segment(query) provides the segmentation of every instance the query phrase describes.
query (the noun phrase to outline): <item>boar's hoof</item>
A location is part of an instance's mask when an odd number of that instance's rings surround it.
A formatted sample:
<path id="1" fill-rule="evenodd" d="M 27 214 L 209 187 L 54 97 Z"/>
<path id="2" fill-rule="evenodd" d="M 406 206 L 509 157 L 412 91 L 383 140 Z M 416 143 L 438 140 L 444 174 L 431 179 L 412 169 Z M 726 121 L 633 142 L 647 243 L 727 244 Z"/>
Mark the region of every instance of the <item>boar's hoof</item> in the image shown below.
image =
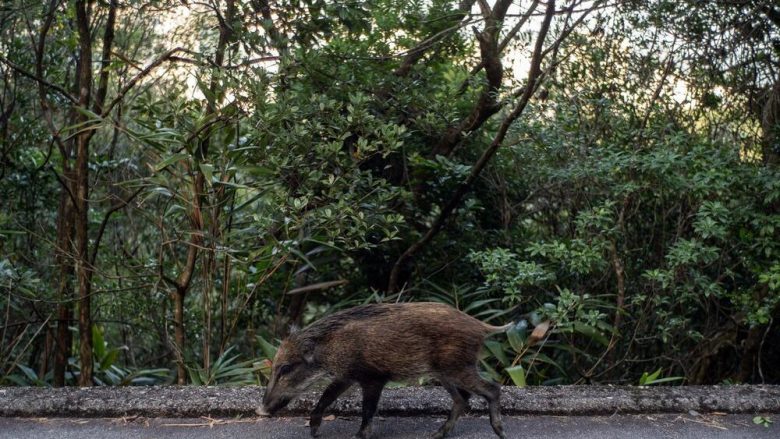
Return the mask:
<path id="1" fill-rule="evenodd" d="M 312 437 L 319 437 L 320 435 L 320 433 L 318 431 L 318 427 L 311 426 L 310 433 Z"/>
<path id="2" fill-rule="evenodd" d="M 441 431 L 438 431 L 436 432 L 430 436 L 430 439 L 441 439 L 445 438 L 446 435 L 447 434 Z"/>
<path id="3" fill-rule="evenodd" d="M 360 439 L 370 439 L 371 437 L 371 430 L 367 428 L 366 429 L 362 429 L 355 434 L 355 438 Z"/>

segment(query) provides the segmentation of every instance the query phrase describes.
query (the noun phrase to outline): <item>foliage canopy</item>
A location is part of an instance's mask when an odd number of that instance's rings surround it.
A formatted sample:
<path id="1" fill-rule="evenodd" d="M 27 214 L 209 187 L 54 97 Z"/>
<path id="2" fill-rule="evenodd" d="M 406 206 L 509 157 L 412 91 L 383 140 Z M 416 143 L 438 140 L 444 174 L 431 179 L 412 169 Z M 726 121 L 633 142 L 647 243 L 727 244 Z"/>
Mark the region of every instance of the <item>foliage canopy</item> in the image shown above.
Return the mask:
<path id="1" fill-rule="evenodd" d="M 167 383 L 234 384 L 264 381 L 276 341 L 293 324 L 302 325 L 340 308 L 371 301 L 440 300 L 489 322 L 518 321 L 506 336 L 487 343 L 483 363 L 486 373 L 507 384 L 780 382 L 776 365 L 780 354 L 780 208 L 780 9 L 773 2 L 623 1 L 327 1 L 210 0 L 206 2 L 51 0 L 42 4 L 13 0 L 0 9 L 0 310 L 0 384 L 66 385 Z"/>

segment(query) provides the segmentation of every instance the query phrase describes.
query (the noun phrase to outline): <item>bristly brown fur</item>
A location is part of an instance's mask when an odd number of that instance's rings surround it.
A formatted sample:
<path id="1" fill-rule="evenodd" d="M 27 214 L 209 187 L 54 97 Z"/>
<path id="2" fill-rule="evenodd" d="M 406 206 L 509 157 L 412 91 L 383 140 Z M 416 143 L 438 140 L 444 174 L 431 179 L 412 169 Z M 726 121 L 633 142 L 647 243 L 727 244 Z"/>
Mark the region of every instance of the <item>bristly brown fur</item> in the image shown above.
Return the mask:
<path id="1" fill-rule="evenodd" d="M 311 424 L 312 434 L 316 435 L 324 410 L 342 393 L 355 382 L 363 388 L 363 423 L 357 437 L 367 437 L 370 433 L 370 425 L 382 389 L 389 380 L 400 381 L 429 376 L 439 380 L 452 396 L 454 403 L 451 415 L 434 437 L 442 438 L 451 430 L 456 420 L 467 406 L 467 399 L 472 394 L 477 394 L 487 399 L 490 407 L 491 423 L 496 434 L 503 437 L 499 411 L 500 386 L 480 378 L 477 367 L 479 352 L 486 337 L 490 334 L 504 330 L 510 325 L 499 327 L 488 325 L 447 305 L 436 303 L 400 303 L 363 305 L 330 315 L 289 336 L 281 345 L 274 363 L 274 370 L 264 402 L 271 412 L 278 409 L 313 380 L 317 374 L 332 376 L 333 380 L 312 413 Z"/>

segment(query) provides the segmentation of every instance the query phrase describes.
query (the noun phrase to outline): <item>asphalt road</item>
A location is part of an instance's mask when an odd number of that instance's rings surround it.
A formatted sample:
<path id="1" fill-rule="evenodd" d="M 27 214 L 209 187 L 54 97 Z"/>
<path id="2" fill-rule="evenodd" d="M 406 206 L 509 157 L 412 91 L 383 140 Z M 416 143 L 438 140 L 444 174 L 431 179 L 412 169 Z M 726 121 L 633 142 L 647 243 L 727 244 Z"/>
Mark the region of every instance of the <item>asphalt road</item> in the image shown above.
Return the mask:
<path id="1" fill-rule="evenodd" d="M 145 418 L 93 419 L 49 418 L 0 418 L 0 438 L 5 439 L 131 439 L 152 439 L 157 438 L 186 439 L 238 439 L 243 438 L 260 439 L 309 438 L 305 418 L 262 419 L 149 419 Z M 507 438 L 539 439 L 574 438 L 578 439 L 641 438 L 758 438 L 780 438 L 780 420 L 777 415 L 767 415 L 773 422 L 769 428 L 752 423 L 752 415 L 701 415 L 695 413 L 683 415 L 623 415 L 586 417 L 530 416 L 504 417 Z M 425 438 L 441 424 L 442 417 L 377 417 L 374 426 L 374 439 L 400 439 Z M 450 437 L 460 439 L 495 438 L 486 417 L 462 417 Z M 322 439 L 351 437 L 358 428 L 359 418 L 347 417 L 324 422 L 320 430 Z"/>

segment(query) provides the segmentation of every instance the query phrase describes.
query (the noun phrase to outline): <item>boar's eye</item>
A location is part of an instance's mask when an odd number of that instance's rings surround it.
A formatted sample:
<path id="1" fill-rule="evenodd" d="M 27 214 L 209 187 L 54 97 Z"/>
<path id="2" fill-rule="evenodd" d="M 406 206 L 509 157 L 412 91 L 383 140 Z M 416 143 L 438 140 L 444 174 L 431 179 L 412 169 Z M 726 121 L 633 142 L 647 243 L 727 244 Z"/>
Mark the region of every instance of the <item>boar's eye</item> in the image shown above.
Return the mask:
<path id="1" fill-rule="evenodd" d="M 278 375 L 280 376 L 284 375 L 288 373 L 292 370 L 293 366 L 292 364 L 283 364 L 278 370 Z"/>

